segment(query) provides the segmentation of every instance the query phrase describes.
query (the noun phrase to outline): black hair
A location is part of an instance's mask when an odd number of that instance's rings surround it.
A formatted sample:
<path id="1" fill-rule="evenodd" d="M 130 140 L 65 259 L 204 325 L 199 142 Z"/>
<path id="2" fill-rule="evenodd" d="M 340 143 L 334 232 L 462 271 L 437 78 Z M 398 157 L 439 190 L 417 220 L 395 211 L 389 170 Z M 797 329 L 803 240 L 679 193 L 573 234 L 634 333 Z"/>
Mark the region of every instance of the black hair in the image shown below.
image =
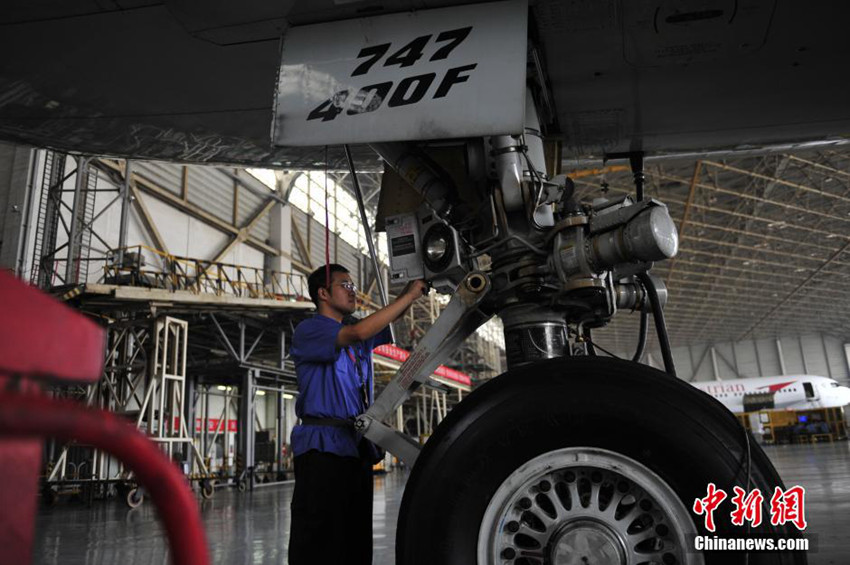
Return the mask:
<path id="1" fill-rule="evenodd" d="M 308 278 L 308 290 L 311 299 L 318 309 L 319 306 L 318 293 L 319 288 L 326 288 L 326 269 L 329 269 L 329 275 L 332 279 L 334 273 L 350 273 L 347 269 L 341 265 L 332 263 L 328 265 L 320 267 L 312 272 Z"/>

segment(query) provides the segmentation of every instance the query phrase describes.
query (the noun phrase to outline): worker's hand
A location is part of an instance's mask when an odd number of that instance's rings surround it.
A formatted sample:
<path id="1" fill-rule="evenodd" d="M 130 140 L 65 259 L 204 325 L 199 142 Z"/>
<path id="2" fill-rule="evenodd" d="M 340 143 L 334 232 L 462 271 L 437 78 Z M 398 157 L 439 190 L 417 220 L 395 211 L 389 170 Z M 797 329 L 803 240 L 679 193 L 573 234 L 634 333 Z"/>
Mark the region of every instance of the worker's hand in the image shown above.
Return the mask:
<path id="1" fill-rule="evenodd" d="M 408 282 L 402 292 L 402 295 L 410 295 L 412 299 L 416 300 L 417 299 L 428 293 L 429 289 L 428 284 L 423 280 L 419 279 Z"/>

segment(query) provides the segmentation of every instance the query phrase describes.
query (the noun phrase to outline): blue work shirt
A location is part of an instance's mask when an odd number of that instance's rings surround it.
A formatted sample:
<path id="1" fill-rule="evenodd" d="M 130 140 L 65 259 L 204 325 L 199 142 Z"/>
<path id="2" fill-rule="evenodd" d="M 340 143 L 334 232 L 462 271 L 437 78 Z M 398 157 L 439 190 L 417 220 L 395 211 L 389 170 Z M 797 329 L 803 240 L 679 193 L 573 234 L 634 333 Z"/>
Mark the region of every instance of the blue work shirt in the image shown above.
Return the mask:
<path id="1" fill-rule="evenodd" d="M 341 349 L 336 347 L 337 335 L 344 325 L 319 313 L 297 325 L 293 335 L 290 350 L 290 354 L 295 363 L 299 393 L 295 408 L 298 418 L 308 417 L 353 420 L 365 411 L 361 394 L 361 375 L 357 370 L 349 352 L 359 361 L 371 405 L 373 398 L 373 377 L 371 356 L 373 348 L 391 341 L 388 327 L 372 338 Z M 358 457 L 358 447 L 359 435 L 352 429 L 328 426 L 299 424 L 294 427 L 291 434 L 292 451 L 295 456 L 314 450 L 345 456 Z"/>

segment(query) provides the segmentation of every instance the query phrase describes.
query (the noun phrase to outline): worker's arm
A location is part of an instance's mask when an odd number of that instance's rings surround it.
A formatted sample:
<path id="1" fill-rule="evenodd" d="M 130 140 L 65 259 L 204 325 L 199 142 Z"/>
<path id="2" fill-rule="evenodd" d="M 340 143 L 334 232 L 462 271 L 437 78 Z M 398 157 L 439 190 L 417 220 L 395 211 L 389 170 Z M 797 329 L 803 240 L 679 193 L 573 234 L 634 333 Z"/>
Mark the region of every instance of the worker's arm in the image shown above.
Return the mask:
<path id="1" fill-rule="evenodd" d="M 336 336 L 336 347 L 341 348 L 373 337 L 404 313 L 416 299 L 420 298 L 427 291 L 427 285 L 421 280 L 414 280 L 408 284 L 397 299 L 385 307 L 354 324 L 343 327 Z"/>

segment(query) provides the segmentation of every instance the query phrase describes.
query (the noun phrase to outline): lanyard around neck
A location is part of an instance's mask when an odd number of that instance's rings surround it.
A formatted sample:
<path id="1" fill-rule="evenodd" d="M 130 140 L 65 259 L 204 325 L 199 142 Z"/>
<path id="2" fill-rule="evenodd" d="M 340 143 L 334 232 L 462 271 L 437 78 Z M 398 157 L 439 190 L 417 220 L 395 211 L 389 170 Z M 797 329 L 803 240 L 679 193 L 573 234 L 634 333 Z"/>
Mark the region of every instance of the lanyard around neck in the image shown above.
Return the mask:
<path id="1" fill-rule="evenodd" d="M 363 403 L 364 410 L 368 408 L 370 404 L 370 396 L 367 387 L 366 377 L 364 374 L 359 355 L 357 356 L 352 352 L 352 348 L 350 346 L 345 348 L 348 355 L 355 367 L 360 380 L 360 388 L 361 400 Z"/>
<path id="2" fill-rule="evenodd" d="M 348 345 L 345 349 L 349 357 L 354 365 L 361 382 L 361 385 L 365 385 L 366 380 L 360 362 L 360 357 L 355 355 L 352 351 L 352 347 Z"/>

